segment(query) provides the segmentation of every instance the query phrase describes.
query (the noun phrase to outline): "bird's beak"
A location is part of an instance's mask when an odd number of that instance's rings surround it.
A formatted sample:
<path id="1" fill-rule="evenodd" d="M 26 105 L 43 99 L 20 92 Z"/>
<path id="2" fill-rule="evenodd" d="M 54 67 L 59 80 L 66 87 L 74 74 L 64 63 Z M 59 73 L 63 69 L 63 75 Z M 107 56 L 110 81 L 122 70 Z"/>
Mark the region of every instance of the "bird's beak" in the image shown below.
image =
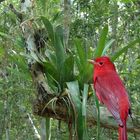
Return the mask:
<path id="1" fill-rule="evenodd" d="M 95 61 L 92 59 L 88 59 L 88 62 L 92 64 L 95 64 Z"/>

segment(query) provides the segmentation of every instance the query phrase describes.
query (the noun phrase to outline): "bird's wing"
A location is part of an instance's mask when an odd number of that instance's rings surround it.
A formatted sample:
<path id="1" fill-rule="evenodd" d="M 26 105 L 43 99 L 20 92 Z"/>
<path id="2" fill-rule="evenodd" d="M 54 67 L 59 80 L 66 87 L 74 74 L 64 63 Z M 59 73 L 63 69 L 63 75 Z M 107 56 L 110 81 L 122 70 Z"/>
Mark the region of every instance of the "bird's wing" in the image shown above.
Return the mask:
<path id="1" fill-rule="evenodd" d="M 96 94 L 101 102 L 106 105 L 108 109 L 112 114 L 116 120 L 119 125 L 123 126 L 123 123 L 121 119 L 120 112 L 120 98 L 124 98 L 122 97 L 127 95 L 125 93 L 123 96 L 123 93 L 126 92 L 124 86 L 122 82 L 118 76 L 118 75 L 113 73 L 113 74 L 114 75 L 110 74 L 99 76 L 97 76 L 95 81 L 94 82 L 94 86 L 96 93 Z M 120 92 L 124 92 L 122 93 Z"/>

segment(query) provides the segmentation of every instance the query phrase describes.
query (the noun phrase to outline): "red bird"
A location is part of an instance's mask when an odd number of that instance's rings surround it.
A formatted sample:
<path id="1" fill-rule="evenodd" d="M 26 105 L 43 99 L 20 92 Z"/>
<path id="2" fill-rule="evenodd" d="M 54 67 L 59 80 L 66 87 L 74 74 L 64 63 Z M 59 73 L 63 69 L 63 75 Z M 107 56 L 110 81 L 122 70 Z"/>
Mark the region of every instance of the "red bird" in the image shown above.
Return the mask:
<path id="1" fill-rule="evenodd" d="M 124 85 L 116 71 L 114 64 L 111 61 L 108 56 L 104 56 L 97 58 L 94 60 L 90 60 L 88 61 L 94 65 L 93 82 L 95 91 L 98 98 L 101 103 L 105 104 L 108 109 L 114 117 L 117 122 L 119 126 L 119 140 L 127 140 L 126 119 L 127 121 L 128 114 L 130 114 L 130 103 L 128 95 Z"/>

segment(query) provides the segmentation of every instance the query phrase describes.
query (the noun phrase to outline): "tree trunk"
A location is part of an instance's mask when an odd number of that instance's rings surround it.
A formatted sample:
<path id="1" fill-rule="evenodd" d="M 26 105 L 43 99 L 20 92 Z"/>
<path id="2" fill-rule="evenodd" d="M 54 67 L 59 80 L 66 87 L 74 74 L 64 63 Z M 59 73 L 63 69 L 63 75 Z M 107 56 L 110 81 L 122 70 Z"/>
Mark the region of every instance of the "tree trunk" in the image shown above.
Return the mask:
<path id="1" fill-rule="evenodd" d="M 64 25 L 63 23 L 64 29 L 64 42 L 66 49 L 68 46 L 69 32 L 69 27 L 71 19 L 70 8 L 70 0 L 64 0 Z"/>

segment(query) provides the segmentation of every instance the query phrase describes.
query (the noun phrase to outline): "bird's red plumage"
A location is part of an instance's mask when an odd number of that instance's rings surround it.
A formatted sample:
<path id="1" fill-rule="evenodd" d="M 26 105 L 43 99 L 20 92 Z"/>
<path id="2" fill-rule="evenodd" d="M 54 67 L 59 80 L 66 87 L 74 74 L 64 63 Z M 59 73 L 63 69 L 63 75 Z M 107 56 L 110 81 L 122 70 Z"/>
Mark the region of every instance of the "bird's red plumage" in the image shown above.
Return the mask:
<path id="1" fill-rule="evenodd" d="M 127 140 L 126 127 L 126 122 L 128 115 L 130 107 L 130 104 L 127 92 L 124 85 L 116 71 L 114 64 L 110 61 L 109 57 L 105 56 L 97 58 L 96 58 L 94 62 L 93 61 L 94 67 L 94 72 L 93 76 L 94 88 L 97 96 L 100 102 L 104 104 L 112 114 L 117 122 L 119 126 L 119 140 Z"/>

